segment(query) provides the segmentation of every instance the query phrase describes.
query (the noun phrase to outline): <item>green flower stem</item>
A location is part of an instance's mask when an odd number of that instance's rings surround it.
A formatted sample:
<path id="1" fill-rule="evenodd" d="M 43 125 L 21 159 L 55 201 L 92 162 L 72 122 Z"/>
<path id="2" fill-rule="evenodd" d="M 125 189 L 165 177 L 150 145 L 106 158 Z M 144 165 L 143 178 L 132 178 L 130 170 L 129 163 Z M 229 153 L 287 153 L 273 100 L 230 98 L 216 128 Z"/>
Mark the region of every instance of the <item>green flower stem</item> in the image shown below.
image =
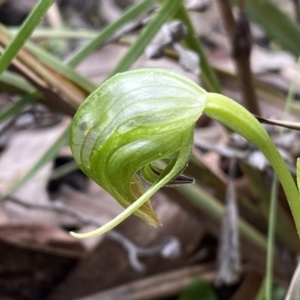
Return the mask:
<path id="1" fill-rule="evenodd" d="M 258 147 L 263 153 L 269 161 L 272 166 L 273 167 L 278 178 L 281 183 L 287 198 L 294 220 L 298 234 L 300 233 L 300 205 L 298 189 L 284 161 L 267 133 L 261 125 L 253 115 L 240 105 L 231 99 L 219 94 L 211 93 L 207 93 L 207 100 L 205 104 L 204 113 L 213 119 L 223 124 L 236 132 Z"/>
<path id="2" fill-rule="evenodd" d="M 21 27 L 19 31 L 12 41 L 8 46 L 3 53 L 0 58 L 0 74 L 6 69 L 22 47 L 30 36 L 35 28 L 40 22 L 48 10 L 55 0 L 40 0 L 34 8 Z"/>

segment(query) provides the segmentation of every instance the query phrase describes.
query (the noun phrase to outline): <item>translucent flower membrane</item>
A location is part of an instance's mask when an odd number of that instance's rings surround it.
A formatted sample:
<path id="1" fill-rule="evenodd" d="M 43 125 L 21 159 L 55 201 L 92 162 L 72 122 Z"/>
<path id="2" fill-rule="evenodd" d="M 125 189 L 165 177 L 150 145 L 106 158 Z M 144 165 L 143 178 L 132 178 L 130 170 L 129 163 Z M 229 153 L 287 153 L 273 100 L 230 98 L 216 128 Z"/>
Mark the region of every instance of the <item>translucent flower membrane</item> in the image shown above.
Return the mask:
<path id="1" fill-rule="evenodd" d="M 191 183 L 193 180 L 181 174 L 187 165 L 189 160 L 193 143 L 193 132 L 196 121 L 203 113 L 227 126 L 257 146 L 269 160 L 275 171 L 287 196 L 298 232 L 300 232 L 300 205 L 298 189 L 287 167 L 267 133 L 255 117 L 240 105 L 231 99 L 219 94 L 208 93 L 187 77 L 171 70 L 165 69 L 141 69 L 118 74 L 108 80 L 86 99 L 77 111 L 72 123 L 70 143 L 71 149 L 76 161 L 83 172 L 97 183 L 115 198 L 125 209 L 120 215 L 100 228 L 89 233 L 83 234 L 71 233 L 74 237 L 85 238 L 104 233 L 120 223 L 130 215 L 134 214 L 155 227 L 160 222 L 150 203 L 150 197 L 163 186 L 171 186 L 183 183 Z M 148 182 L 152 184 L 149 188 L 145 189 L 141 180 L 141 176 Z M 164 164 L 157 164 L 160 160 Z"/>

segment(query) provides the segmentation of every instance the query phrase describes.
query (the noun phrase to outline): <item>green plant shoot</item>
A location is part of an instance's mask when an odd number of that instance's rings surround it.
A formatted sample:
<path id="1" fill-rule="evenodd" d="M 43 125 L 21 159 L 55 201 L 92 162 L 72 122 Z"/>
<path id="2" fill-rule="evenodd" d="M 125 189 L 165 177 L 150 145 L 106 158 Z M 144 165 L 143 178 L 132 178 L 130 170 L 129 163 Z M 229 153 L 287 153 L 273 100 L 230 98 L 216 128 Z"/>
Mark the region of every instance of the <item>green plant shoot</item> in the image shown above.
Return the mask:
<path id="1" fill-rule="evenodd" d="M 80 106 L 72 122 L 70 142 L 72 152 L 76 161 L 83 172 L 113 196 L 125 209 L 120 215 L 100 228 L 88 233 L 81 234 L 70 232 L 74 237 L 81 238 L 91 237 L 104 233 L 117 225 L 129 216 L 134 214 L 153 226 L 161 224 L 150 202 L 150 197 L 162 187 L 176 181 L 181 175 L 189 161 L 193 144 L 193 132 L 196 121 L 203 113 L 227 126 L 257 146 L 269 160 L 275 171 L 285 191 L 296 225 L 298 233 L 300 230 L 300 204 L 298 191 L 294 181 L 288 169 L 276 148 L 265 130 L 252 114 L 233 100 L 219 94 L 208 93 L 187 77 L 177 72 L 167 69 L 157 69 L 153 68 L 130 71 L 118 74 L 109 79 L 87 98 L 85 102 Z M 145 188 L 145 181 L 151 184 L 149 188 Z"/>

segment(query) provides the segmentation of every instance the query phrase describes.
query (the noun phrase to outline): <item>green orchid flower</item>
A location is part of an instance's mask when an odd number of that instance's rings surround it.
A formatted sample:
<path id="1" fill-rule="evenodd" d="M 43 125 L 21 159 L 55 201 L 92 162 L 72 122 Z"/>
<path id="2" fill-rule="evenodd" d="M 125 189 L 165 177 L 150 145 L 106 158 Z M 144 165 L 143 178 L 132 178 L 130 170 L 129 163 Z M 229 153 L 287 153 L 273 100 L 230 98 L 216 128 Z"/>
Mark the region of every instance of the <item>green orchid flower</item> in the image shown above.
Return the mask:
<path id="1" fill-rule="evenodd" d="M 244 108 L 234 101 L 222 95 L 207 92 L 187 77 L 177 72 L 167 69 L 139 69 L 118 74 L 109 79 L 87 98 L 77 111 L 72 123 L 70 142 L 72 152 L 75 159 L 82 171 L 114 197 L 125 209 L 120 215 L 100 228 L 88 233 L 83 234 L 71 233 L 74 237 L 81 238 L 91 237 L 110 230 L 129 216 L 134 214 L 151 225 L 155 226 L 161 224 L 150 202 L 150 197 L 163 186 L 181 183 L 190 183 L 191 179 L 181 175 L 189 161 L 193 144 L 193 132 L 196 121 L 203 113 L 227 126 L 257 146 L 269 160 L 282 184 L 288 199 L 294 218 L 300 215 L 300 203 L 297 189 L 294 181 L 279 153 L 266 132 L 257 120 Z M 152 184 L 149 188 L 145 188 L 146 181 Z M 300 219 L 295 225 L 300 229 Z"/>

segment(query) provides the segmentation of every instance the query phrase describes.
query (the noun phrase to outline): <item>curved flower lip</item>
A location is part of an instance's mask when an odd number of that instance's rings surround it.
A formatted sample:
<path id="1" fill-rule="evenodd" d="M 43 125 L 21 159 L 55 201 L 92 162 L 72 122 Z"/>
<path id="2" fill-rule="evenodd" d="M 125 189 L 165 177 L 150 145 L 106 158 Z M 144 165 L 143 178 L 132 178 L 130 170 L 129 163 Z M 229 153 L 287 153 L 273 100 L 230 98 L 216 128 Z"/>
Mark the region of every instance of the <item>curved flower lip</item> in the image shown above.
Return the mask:
<path id="1" fill-rule="evenodd" d="M 86 174 L 108 192 L 124 207 L 132 207 L 138 198 L 143 198 L 143 203 L 135 209 L 134 214 L 154 226 L 160 223 L 150 203 L 149 198 L 153 193 L 152 191 L 146 200 L 143 196 L 148 195 L 136 174 L 154 161 L 166 159 L 172 157 L 167 167 L 168 172 L 163 171 L 153 185 L 161 185 L 162 179 L 167 184 L 163 179 L 167 177 L 170 184 L 178 184 L 178 178 L 174 180 L 182 171 L 188 162 L 193 141 L 191 135 L 195 123 L 204 109 L 207 93 L 189 78 L 172 70 L 164 69 L 139 69 L 118 74 L 109 79 L 87 98 L 77 111 L 72 122 L 71 135 L 71 147 L 75 160 Z M 166 176 L 171 172 L 171 177 Z M 172 169 L 176 164 L 176 170 Z M 184 179 L 179 176 L 179 180 Z"/>

